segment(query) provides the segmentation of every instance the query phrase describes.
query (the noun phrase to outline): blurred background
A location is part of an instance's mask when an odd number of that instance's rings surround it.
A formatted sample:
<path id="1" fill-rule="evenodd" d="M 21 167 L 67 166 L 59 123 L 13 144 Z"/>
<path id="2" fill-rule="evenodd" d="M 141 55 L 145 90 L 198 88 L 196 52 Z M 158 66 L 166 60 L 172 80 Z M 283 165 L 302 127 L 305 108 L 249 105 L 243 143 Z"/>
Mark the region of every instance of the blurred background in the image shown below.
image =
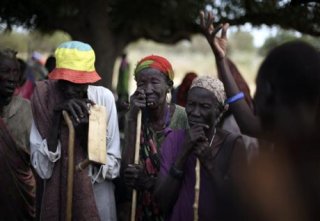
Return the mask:
<path id="1" fill-rule="evenodd" d="M 216 75 L 215 61 L 209 46 L 199 29 L 199 10 L 212 11 L 216 18 L 216 24 L 229 22 L 231 26 L 228 32 L 228 55 L 237 66 L 249 85 L 253 95 L 255 88 L 255 79 L 259 65 L 270 49 L 284 42 L 295 39 L 305 40 L 320 49 L 319 37 L 320 33 L 320 11 L 318 1 L 306 0 L 247 0 L 243 1 L 229 0 L 223 1 L 219 0 L 175 0 L 153 1 L 140 0 L 132 2 L 128 0 L 108 1 L 49 1 L 29 0 L 23 1 L 13 0 L 2 0 L 0 4 L 1 11 L 0 16 L 0 46 L 17 50 L 19 57 L 28 61 L 34 51 L 40 53 L 44 63 L 46 58 L 53 54 L 56 47 L 61 43 L 72 39 L 83 41 L 90 44 L 95 50 L 97 59 L 96 66 L 99 73 L 104 79 L 99 83 L 115 91 L 117 85 L 121 54 L 126 53 L 130 69 L 129 93 L 133 92 L 135 85 L 132 75 L 135 64 L 144 56 L 154 54 L 164 56 L 172 63 L 176 76 L 174 83 L 177 87 L 187 72 L 194 72 L 200 75 Z"/>

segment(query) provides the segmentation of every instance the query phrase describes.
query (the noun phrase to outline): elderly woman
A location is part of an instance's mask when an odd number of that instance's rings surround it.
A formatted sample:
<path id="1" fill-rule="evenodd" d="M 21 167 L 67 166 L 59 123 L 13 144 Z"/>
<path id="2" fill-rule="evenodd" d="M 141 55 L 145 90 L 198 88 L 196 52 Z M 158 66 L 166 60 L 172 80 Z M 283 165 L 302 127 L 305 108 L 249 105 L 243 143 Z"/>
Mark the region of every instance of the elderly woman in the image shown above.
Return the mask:
<path id="1" fill-rule="evenodd" d="M 128 185 L 140 191 L 138 196 L 137 217 L 140 220 L 151 220 L 161 219 L 162 215 L 159 213 L 153 198 L 152 193 L 160 166 L 160 148 L 165 138 L 165 134 L 169 129 L 183 129 L 188 127 L 186 114 L 184 108 L 177 105 L 169 104 L 166 98 L 168 93 L 172 90 L 174 74 L 171 64 L 163 57 L 153 55 L 143 58 L 137 65 L 134 72 L 137 85 L 137 89 L 130 99 L 130 110 L 127 114 L 127 131 L 126 135 L 127 143 L 127 151 L 126 155 L 127 162 L 133 162 L 134 152 L 135 135 L 136 133 L 137 113 L 141 108 L 143 111 L 142 130 L 140 156 L 140 161 L 142 166 L 129 164 L 124 173 L 125 180 Z"/>
<path id="2" fill-rule="evenodd" d="M 215 18 L 210 12 L 206 23 L 203 11 L 201 17 L 201 24 L 214 53 L 219 71 L 225 84 L 226 91 L 231 100 L 230 106 L 240 128 L 244 133 L 274 142 L 273 149 L 266 144 L 261 145 L 261 151 L 260 155 L 245 174 L 244 182 L 242 188 L 244 197 L 249 204 L 250 216 L 254 210 L 253 220 L 320 220 L 319 164 L 320 160 L 319 138 L 320 128 L 320 70 L 319 53 L 316 49 L 304 42 L 296 41 L 285 43 L 271 50 L 259 68 L 256 82 L 257 86 L 255 101 L 258 116 L 254 115 L 245 101 L 234 80 L 226 62 L 227 41 L 226 36 L 228 24 L 215 28 L 211 25 Z M 220 38 L 215 35 L 222 27 L 222 34 Z"/>
<path id="3" fill-rule="evenodd" d="M 245 148 L 242 140 L 240 136 L 231 134 L 228 132 L 215 127 L 228 106 L 224 104 L 226 97 L 222 83 L 213 77 L 205 76 L 195 78 L 192 84 L 188 96 L 186 108 L 190 129 L 173 131 L 167 138 L 162 147 L 162 157 L 160 173 L 154 194 L 162 211 L 166 213 L 165 220 L 184 221 L 193 220 L 193 212 L 192 207 L 194 202 L 195 174 L 196 157 L 201 161 L 200 186 L 199 220 L 236 220 L 238 215 L 235 211 L 235 199 L 232 186 L 232 181 L 238 169 L 246 164 Z"/>
<path id="4" fill-rule="evenodd" d="M 0 138 L 0 181 L 0 220 L 32 220 L 35 216 L 35 180 L 29 164 L 29 139 L 32 120 L 32 115 L 30 102 L 14 94 L 20 78 L 19 65 L 16 55 L 17 53 L 10 50 L 0 50 Z"/>

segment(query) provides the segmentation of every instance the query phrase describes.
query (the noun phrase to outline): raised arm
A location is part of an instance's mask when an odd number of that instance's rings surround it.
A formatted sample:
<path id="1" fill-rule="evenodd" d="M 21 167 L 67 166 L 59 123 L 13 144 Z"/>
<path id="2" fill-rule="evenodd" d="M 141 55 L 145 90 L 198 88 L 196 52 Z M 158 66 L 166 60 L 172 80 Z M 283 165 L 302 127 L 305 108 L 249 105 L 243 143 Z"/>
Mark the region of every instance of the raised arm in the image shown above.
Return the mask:
<path id="1" fill-rule="evenodd" d="M 226 93 L 229 99 L 241 92 L 240 91 L 232 75 L 228 66 L 226 57 L 227 47 L 227 31 L 229 24 L 227 23 L 223 25 L 221 24 L 217 27 L 215 29 L 213 25 L 214 17 L 210 11 L 206 22 L 204 11 L 200 11 L 201 23 L 200 25 L 203 32 L 206 37 L 209 44 L 210 45 L 215 56 L 217 67 L 221 75 L 225 88 Z M 231 110 L 234 115 L 237 122 L 242 133 L 250 136 L 257 137 L 261 137 L 261 130 L 260 119 L 252 113 L 250 108 L 243 98 L 229 105 Z M 217 37 L 216 34 L 222 29 L 221 37 Z"/>

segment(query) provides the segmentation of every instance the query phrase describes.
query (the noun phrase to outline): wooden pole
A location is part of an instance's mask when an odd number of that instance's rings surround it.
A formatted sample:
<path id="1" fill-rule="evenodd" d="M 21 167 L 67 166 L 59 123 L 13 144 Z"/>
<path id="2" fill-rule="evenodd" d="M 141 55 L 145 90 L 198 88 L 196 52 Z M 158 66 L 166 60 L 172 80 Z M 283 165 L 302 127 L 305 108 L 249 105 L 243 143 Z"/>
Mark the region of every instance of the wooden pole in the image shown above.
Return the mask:
<path id="1" fill-rule="evenodd" d="M 195 174 L 196 178 L 195 191 L 195 201 L 193 206 L 194 212 L 194 221 L 198 221 L 198 213 L 199 205 L 200 189 L 200 161 L 197 157 L 196 163 Z"/>
<path id="2" fill-rule="evenodd" d="M 71 221 L 72 219 L 72 207 L 73 189 L 73 185 L 74 165 L 74 149 L 75 131 L 72 122 L 70 119 L 69 114 L 65 111 L 63 111 L 63 117 L 67 124 L 69 132 L 69 139 L 68 148 L 69 152 L 68 165 L 68 170 L 67 189 L 67 196 L 66 215 L 66 221 Z"/>
<path id="3" fill-rule="evenodd" d="M 136 139 L 135 144 L 135 151 L 134 164 L 139 164 L 139 157 L 140 145 L 141 127 L 142 116 L 142 112 L 140 109 L 137 116 Z M 135 221 L 136 207 L 137 196 L 137 192 L 134 188 L 133 191 L 132 200 L 131 217 L 131 221 Z"/>

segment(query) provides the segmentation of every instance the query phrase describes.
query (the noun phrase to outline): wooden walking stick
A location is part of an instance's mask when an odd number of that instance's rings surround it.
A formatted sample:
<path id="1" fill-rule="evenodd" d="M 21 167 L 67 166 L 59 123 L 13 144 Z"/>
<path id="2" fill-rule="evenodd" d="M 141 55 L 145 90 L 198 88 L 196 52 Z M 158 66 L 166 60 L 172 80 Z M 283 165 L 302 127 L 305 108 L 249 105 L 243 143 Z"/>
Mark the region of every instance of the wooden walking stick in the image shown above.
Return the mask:
<path id="1" fill-rule="evenodd" d="M 139 162 L 139 158 L 140 144 L 141 128 L 142 112 L 140 109 L 137 116 L 136 139 L 135 144 L 135 151 L 134 164 L 138 164 Z M 136 210 L 137 192 L 134 188 L 133 191 L 132 200 L 131 217 L 131 221 L 134 221 L 135 219 Z"/>
<path id="2" fill-rule="evenodd" d="M 194 212 L 194 221 L 198 221 L 198 213 L 199 205 L 200 189 L 200 161 L 197 157 L 196 162 L 195 175 L 196 180 L 195 189 L 195 201 L 193 206 Z"/>
<path id="3" fill-rule="evenodd" d="M 66 110 L 62 112 L 62 113 L 68 127 L 69 133 L 68 152 L 68 168 L 67 187 L 67 195 L 66 214 L 66 221 L 71 221 L 72 219 L 72 208 L 73 188 L 73 184 L 74 164 L 74 148 L 75 132 L 72 121 L 70 119 L 69 115 Z"/>

